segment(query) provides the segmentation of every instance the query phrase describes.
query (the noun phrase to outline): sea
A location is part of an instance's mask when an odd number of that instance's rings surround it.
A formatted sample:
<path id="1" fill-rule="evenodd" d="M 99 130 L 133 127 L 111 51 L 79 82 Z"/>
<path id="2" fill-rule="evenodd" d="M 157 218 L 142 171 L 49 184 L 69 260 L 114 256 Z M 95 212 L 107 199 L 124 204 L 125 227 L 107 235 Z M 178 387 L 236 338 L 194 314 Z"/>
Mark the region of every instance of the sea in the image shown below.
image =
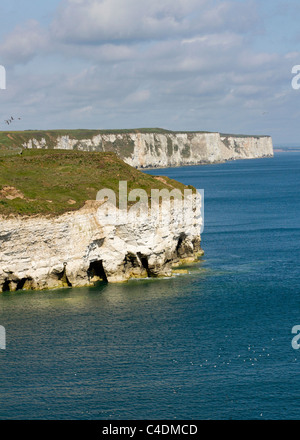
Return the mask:
<path id="1" fill-rule="evenodd" d="M 275 420 L 300 419 L 300 355 L 293 341 L 299 332 L 295 326 L 300 325 L 300 223 L 300 153 L 281 152 L 273 158 L 238 161 L 211 165 L 149 170 L 148 174 L 165 175 L 205 191 L 204 226 L 201 243 L 206 254 L 196 264 L 186 267 L 189 273 L 163 279 L 134 280 L 124 284 L 100 284 L 94 287 L 37 292 L 24 291 L 0 293 L 0 325 L 6 329 L 6 349 L 0 350 L 0 420 Z"/>

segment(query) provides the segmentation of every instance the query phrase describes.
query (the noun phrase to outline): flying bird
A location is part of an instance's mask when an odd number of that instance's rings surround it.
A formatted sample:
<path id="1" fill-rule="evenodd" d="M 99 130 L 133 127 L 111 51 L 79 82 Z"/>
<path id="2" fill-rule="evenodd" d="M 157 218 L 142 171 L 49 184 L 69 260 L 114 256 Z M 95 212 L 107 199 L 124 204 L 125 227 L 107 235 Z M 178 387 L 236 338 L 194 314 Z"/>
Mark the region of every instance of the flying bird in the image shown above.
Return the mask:
<path id="1" fill-rule="evenodd" d="M 15 119 L 12 115 L 9 119 L 3 121 L 8 125 L 11 124 Z M 18 116 L 18 120 L 21 120 L 20 116 L 19 118 Z"/>

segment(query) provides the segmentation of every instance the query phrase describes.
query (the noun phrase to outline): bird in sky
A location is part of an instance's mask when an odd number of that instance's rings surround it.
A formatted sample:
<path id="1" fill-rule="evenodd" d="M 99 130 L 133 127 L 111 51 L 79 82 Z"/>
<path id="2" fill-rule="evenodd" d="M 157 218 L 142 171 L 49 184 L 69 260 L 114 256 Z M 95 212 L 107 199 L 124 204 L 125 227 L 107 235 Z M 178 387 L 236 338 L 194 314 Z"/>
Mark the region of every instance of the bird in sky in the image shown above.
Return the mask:
<path id="1" fill-rule="evenodd" d="M 9 125 L 16 119 L 12 116 L 8 119 L 4 120 L 4 122 L 8 125 Z M 20 116 L 19 118 L 18 116 L 18 120 L 21 120 Z"/>

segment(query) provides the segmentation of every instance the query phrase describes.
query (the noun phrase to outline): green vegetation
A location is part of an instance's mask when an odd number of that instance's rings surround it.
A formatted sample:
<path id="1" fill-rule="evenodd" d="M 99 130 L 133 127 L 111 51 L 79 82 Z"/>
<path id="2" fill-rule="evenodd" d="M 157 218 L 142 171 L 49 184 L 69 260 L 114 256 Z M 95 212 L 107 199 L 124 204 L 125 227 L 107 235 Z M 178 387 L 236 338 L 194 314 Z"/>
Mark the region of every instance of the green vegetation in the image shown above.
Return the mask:
<path id="1" fill-rule="evenodd" d="M 113 189 L 118 196 L 119 180 L 128 181 L 128 191 L 137 188 L 145 189 L 149 196 L 152 189 L 161 189 L 165 188 L 169 190 L 177 188 L 183 191 L 187 186 L 166 177 L 154 177 L 144 173 L 128 165 L 113 153 L 91 152 L 56 150 L 24 150 L 22 154 L 11 156 L 0 157 L 0 214 L 5 216 L 10 214 L 29 215 L 43 214 L 58 215 L 68 211 L 76 210 L 82 207 L 86 200 L 95 200 L 97 192 L 103 188 Z"/>
<path id="2" fill-rule="evenodd" d="M 182 150 L 181 153 L 182 157 L 187 158 L 189 158 L 191 156 L 190 145 L 188 144 L 186 144 Z"/>
<path id="3" fill-rule="evenodd" d="M 169 157 L 171 157 L 173 153 L 173 144 L 171 139 L 170 138 L 169 136 L 167 139 L 167 152 Z"/>
<path id="4" fill-rule="evenodd" d="M 10 131 L 0 131 L 0 155 L 7 155 L 2 151 L 9 150 L 13 151 L 17 149 L 16 154 L 25 142 L 26 143 L 31 139 L 35 139 L 40 142 L 44 138 L 49 149 L 54 148 L 57 138 L 63 136 L 68 136 L 72 139 L 80 140 L 93 138 L 93 136 L 102 135 L 114 134 L 147 133 L 172 133 L 170 131 L 158 128 L 142 128 L 140 129 L 129 129 L 101 130 L 79 129 L 47 130 L 46 131 L 40 130 Z"/>
<path id="5" fill-rule="evenodd" d="M 111 143 L 107 142 L 108 143 L 102 142 L 105 146 L 105 151 L 110 151 L 114 152 L 123 158 L 130 157 L 131 155 L 134 151 L 134 142 L 130 137 L 129 135 L 123 135 L 122 139 L 117 138 L 114 142 Z"/>

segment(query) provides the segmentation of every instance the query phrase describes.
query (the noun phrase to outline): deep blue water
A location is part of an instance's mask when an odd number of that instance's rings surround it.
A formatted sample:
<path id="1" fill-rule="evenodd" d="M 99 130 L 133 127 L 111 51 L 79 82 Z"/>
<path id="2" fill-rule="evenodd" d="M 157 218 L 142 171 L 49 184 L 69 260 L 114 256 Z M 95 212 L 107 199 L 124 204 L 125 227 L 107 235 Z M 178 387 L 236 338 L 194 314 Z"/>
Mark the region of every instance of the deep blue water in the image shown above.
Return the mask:
<path id="1" fill-rule="evenodd" d="M 200 263 L 190 268 L 191 274 L 170 279 L 134 281 L 121 285 L 104 285 L 88 289 L 70 289 L 57 291 L 4 293 L 0 295 L 0 324 L 7 328 L 7 350 L 0 350 L 0 419 L 300 419 L 300 359 L 298 351 L 292 349 L 292 326 L 300 324 L 300 283 L 299 279 L 300 245 L 299 217 L 300 154 L 280 153 L 273 159 L 239 161 L 210 166 L 177 168 L 147 171 L 154 174 L 166 175 L 205 190 L 205 226 L 201 241 L 206 255 Z"/>

